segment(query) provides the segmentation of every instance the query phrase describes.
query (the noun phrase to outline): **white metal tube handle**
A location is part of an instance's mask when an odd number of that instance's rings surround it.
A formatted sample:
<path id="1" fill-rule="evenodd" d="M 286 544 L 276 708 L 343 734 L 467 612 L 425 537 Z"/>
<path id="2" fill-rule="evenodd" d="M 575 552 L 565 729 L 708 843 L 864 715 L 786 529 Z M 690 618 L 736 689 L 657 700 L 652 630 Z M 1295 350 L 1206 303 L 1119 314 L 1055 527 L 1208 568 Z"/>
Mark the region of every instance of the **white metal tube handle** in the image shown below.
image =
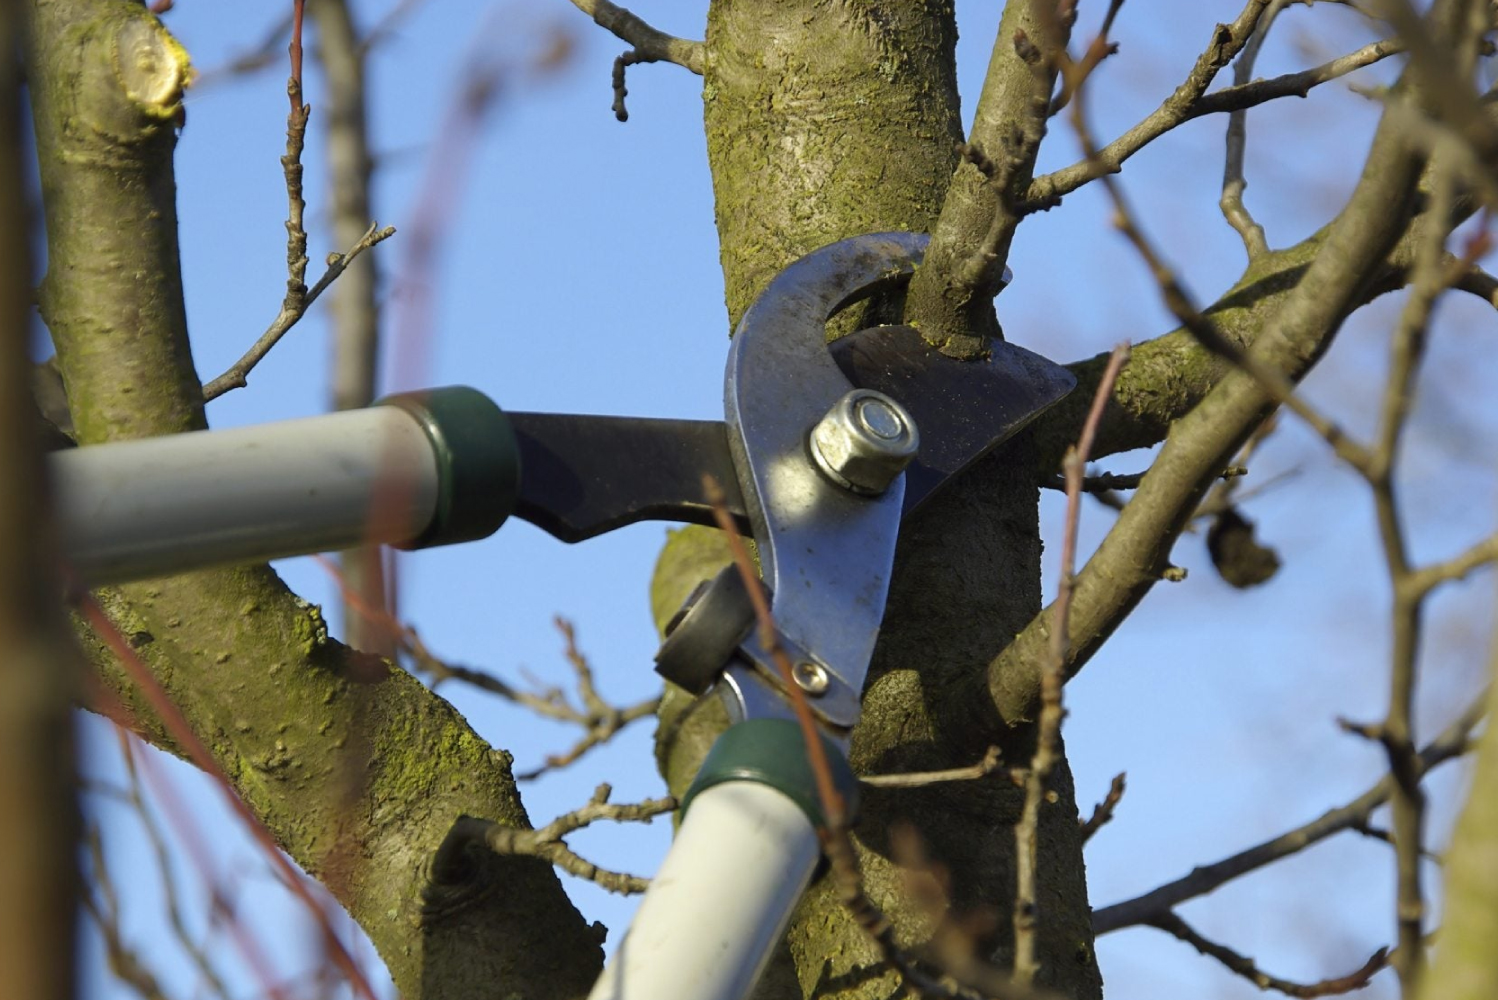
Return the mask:
<path id="1" fill-rule="evenodd" d="M 507 417 L 476 390 L 455 387 L 391 398 L 388 405 L 224 431 L 205 431 L 71 449 L 48 457 L 65 561 L 75 581 L 88 586 L 147 578 L 217 565 L 249 562 L 375 543 L 414 547 L 484 537 L 504 522 L 518 491 L 518 455 Z"/>
<path id="2" fill-rule="evenodd" d="M 672 846 L 615 955 L 590 994 L 590 1000 L 740 1000 L 752 990 L 782 934 L 816 866 L 820 850 L 816 832 L 800 806 L 776 789 L 754 781 L 731 781 L 709 787 L 694 798 Z"/>

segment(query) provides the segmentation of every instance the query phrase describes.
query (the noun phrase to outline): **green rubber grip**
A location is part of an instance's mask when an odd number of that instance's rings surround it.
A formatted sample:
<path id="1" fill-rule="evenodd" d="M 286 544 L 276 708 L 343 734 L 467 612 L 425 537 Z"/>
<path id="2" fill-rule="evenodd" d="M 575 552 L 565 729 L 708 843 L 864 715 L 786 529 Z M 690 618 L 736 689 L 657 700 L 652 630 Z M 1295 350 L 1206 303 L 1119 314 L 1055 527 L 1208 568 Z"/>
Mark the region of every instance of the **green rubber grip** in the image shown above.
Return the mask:
<path id="1" fill-rule="evenodd" d="M 433 519 L 420 536 L 400 548 L 417 549 L 483 539 L 497 530 L 512 513 L 519 498 L 521 473 L 519 447 L 510 421 L 499 406 L 478 390 L 464 386 L 452 386 L 391 395 L 378 400 L 376 405 L 397 406 L 418 420 L 432 446 L 438 469 L 438 499 Z"/>
<path id="2" fill-rule="evenodd" d="M 730 727 L 714 743 L 683 799 L 681 811 L 684 816 L 696 795 L 710 787 L 727 781 L 754 781 L 773 787 L 794 801 L 817 829 L 828 826 L 800 725 L 790 719 L 748 719 Z M 842 750 L 828 738 L 819 734 L 832 772 L 834 788 L 842 795 L 847 818 L 851 820 L 857 809 L 858 782 Z"/>

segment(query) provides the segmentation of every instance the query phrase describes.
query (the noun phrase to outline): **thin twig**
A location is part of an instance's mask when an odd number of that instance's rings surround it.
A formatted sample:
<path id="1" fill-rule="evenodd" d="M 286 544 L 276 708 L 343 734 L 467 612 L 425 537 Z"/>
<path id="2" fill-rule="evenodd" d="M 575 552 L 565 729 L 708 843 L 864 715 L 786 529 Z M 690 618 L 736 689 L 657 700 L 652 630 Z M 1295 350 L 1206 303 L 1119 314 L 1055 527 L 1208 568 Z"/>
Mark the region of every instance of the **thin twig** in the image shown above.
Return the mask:
<path id="1" fill-rule="evenodd" d="M 991 746 L 981 761 L 969 766 L 937 771 L 860 776 L 859 780 L 862 784 L 873 787 L 912 788 L 947 782 L 974 780 L 985 777 L 998 771 L 1002 753 L 998 747 Z M 1023 783 L 1026 773 L 1023 769 L 1008 769 L 1007 777 L 1017 785 Z"/>
<path id="2" fill-rule="evenodd" d="M 599 821 L 648 823 L 655 817 L 675 810 L 679 803 L 672 797 L 619 805 L 608 803 L 611 787 L 605 784 L 598 786 L 589 802 L 584 806 L 558 817 L 542 828 L 529 830 L 467 816 L 460 817 L 441 846 L 433 863 L 438 879 L 459 880 L 440 874 L 462 864 L 462 854 L 469 844 L 482 844 L 499 855 L 538 857 L 575 876 L 595 883 L 608 892 L 627 895 L 643 893 L 649 886 L 649 879 L 601 868 L 576 854 L 565 843 L 565 836 Z"/>
<path id="3" fill-rule="evenodd" d="M 613 110 L 618 121 L 626 122 L 629 116 L 626 104 L 626 70 L 628 66 L 644 63 L 671 62 L 702 76 L 705 66 L 705 48 L 702 42 L 682 39 L 657 30 L 629 11 L 605 0 L 572 0 L 575 6 L 592 17 L 595 22 L 633 47 L 615 58 L 612 71 Z"/>
<path id="4" fill-rule="evenodd" d="M 1108 793 L 1102 801 L 1096 806 L 1092 815 L 1088 820 L 1079 822 L 1081 840 L 1085 844 L 1105 825 L 1113 819 L 1114 813 L 1125 791 L 1126 783 L 1126 774 L 1121 772 L 1112 779 Z"/>
<path id="5" fill-rule="evenodd" d="M 541 766 L 515 775 L 518 780 L 532 780 L 549 770 L 570 765 L 591 750 L 604 744 L 633 722 L 653 716 L 661 703 L 659 696 L 622 708 L 611 705 L 599 695 L 593 681 L 591 668 L 575 644 L 575 633 L 570 623 L 558 617 L 555 621 L 566 642 L 565 656 L 577 675 L 581 708 L 573 705 L 560 688 L 548 688 L 537 693 L 518 688 L 489 673 L 446 661 L 433 654 L 413 628 L 397 626 L 399 648 L 410 657 L 413 670 L 428 677 L 433 688 L 448 680 L 458 681 L 502 698 L 544 717 L 579 726 L 585 733 L 566 753 L 547 756 Z"/>
<path id="6" fill-rule="evenodd" d="M 1063 196 L 1102 176 L 1119 171 L 1125 161 L 1158 137 L 1197 116 L 1248 108 L 1277 98 L 1306 95 L 1311 89 L 1404 50 L 1394 42 L 1378 42 L 1314 68 L 1264 81 L 1258 81 L 1206 95 L 1206 91 L 1221 68 L 1233 60 L 1248 42 L 1271 0 L 1250 0 L 1231 25 L 1217 25 L 1210 40 L 1186 78 L 1158 108 L 1092 156 L 1033 181 L 1024 198 L 1025 211 L 1054 207 Z"/>
<path id="7" fill-rule="evenodd" d="M 396 231 L 393 226 L 380 227 L 373 222 L 362 238 L 342 254 L 330 254 L 325 272 L 312 288 L 296 293 L 289 282 L 287 295 L 276 318 L 251 348 L 222 374 L 203 386 L 204 401 L 210 401 L 233 389 L 247 386 L 247 376 L 280 340 L 305 314 L 308 309 L 361 253 L 394 235 Z M 301 268 L 305 274 L 305 257 Z M 301 242 L 305 249 L 305 234 Z"/>
<path id="8" fill-rule="evenodd" d="M 573 4 L 598 24 L 632 47 L 641 61 L 667 61 L 683 67 L 698 75 L 704 74 L 705 48 L 702 42 L 679 38 L 656 29 L 631 12 L 606 0 L 572 0 Z"/>
<path id="9" fill-rule="evenodd" d="M 1375 974 L 1390 963 L 1390 949 L 1380 948 L 1358 969 L 1346 975 L 1310 984 L 1298 984 L 1263 972 L 1248 958 L 1202 935 L 1174 913 L 1166 913 L 1148 921 L 1148 925 L 1164 931 L 1191 945 L 1199 952 L 1218 961 L 1231 971 L 1253 983 L 1262 990 L 1273 990 L 1295 998 L 1315 998 L 1342 994 L 1363 988 Z"/>
<path id="10" fill-rule="evenodd" d="M 1443 265 L 1444 245 L 1449 229 L 1457 179 L 1451 167 L 1437 167 L 1431 190 L 1433 223 L 1416 253 L 1410 292 L 1392 339 L 1390 369 L 1384 388 L 1378 427 L 1368 466 L 1362 470 L 1372 491 L 1380 541 L 1393 592 L 1388 713 L 1379 728 L 1395 787 L 1391 805 L 1395 839 L 1397 952 L 1394 961 L 1405 994 L 1412 996 L 1424 964 L 1423 946 L 1425 907 L 1422 863 L 1425 796 L 1420 781 L 1413 717 L 1424 600 L 1429 591 L 1411 591 L 1407 582 L 1412 573 L 1399 491 L 1393 475 L 1412 407 L 1415 383 L 1424 357 L 1432 308 L 1454 275 Z"/>
<path id="11" fill-rule="evenodd" d="M 188 955 L 201 980 L 216 997 L 227 997 L 227 990 L 206 952 L 192 937 L 183 918 L 179 901 L 179 891 L 173 871 L 173 861 L 164 836 L 144 798 L 132 739 L 124 729 L 117 728 L 118 743 L 129 781 L 126 800 L 136 813 L 153 851 L 161 880 L 168 920 L 179 943 Z"/>
<path id="12" fill-rule="evenodd" d="M 91 865 L 90 873 L 99 898 L 93 892 L 83 891 L 79 897 L 83 909 L 95 923 L 104 941 L 106 960 L 113 975 L 145 1000 L 170 1000 L 152 971 L 146 967 L 135 950 L 125 943 L 121 926 L 117 895 L 107 867 L 98 829 L 90 828 L 83 839 L 88 849 Z"/>
<path id="13" fill-rule="evenodd" d="M 1268 251 L 1264 230 L 1253 218 L 1242 199 L 1247 183 L 1244 172 L 1247 130 L 1247 110 L 1239 107 L 1230 113 L 1226 134 L 1226 150 L 1220 208 L 1225 219 L 1240 235 L 1250 260 Z M 1277 17 L 1289 0 L 1273 0 L 1237 60 L 1234 69 L 1234 83 L 1240 87 L 1250 82 L 1257 57 Z"/>
<path id="14" fill-rule="evenodd" d="M 1062 466 L 1068 482 L 1066 518 L 1062 546 L 1060 578 L 1051 627 L 1051 644 L 1041 677 L 1041 698 L 1035 750 L 1025 785 L 1025 796 L 1019 821 L 1015 825 L 1016 859 L 1016 893 L 1013 914 L 1015 948 L 1014 977 L 1017 983 L 1029 987 L 1037 971 L 1036 946 L 1039 812 L 1049 774 L 1059 756 L 1059 732 L 1063 716 L 1062 689 L 1068 653 L 1068 620 L 1073 590 L 1082 483 L 1086 462 L 1114 383 L 1130 352 L 1125 342 L 1114 349 L 1094 395 L 1094 400 L 1075 447 L 1068 450 Z"/>
<path id="15" fill-rule="evenodd" d="M 1151 917 L 1166 912 L 1188 900 L 1205 895 L 1235 879 L 1308 848 L 1334 834 L 1367 822 L 1374 811 L 1388 801 L 1394 789 L 1394 779 L 1388 774 L 1361 795 L 1307 823 L 1215 863 L 1194 868 L 1189 874 L 1137 897 L 1094 910 L 1092 920 L 1095 935 L 1147 923 Z M 1483 717 L 1487 693 L 1483 690 L 1449 726 L 1420 752 L 1416 768 L 1420 778 L 1444 763 L 1470 751 L 1470 733 Z"/>

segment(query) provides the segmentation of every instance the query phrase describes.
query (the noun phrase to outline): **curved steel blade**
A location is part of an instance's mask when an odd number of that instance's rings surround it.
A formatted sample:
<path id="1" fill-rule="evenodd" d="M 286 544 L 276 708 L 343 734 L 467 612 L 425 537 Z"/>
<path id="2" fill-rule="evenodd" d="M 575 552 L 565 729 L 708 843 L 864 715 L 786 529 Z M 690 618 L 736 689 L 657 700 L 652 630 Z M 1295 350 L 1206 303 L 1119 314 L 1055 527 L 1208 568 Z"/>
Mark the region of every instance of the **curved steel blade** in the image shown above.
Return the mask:
<path id="1" fill-rule="evenodd" d="M 919 234 L 893 233 L 854 237 L 817 250 L 787 267 L 767 287 L 741 320 L 729 352 L 725 392 L 729 439 L 765 576 L 773 591 L 773 615 L 781 633 L 821 661 L 840 689 L 852 692 L 852 717 L 831 720 L 849 727 L 856 719 L 857 700 L 883 615 L 905 489 L 903 475 L 884 495 L 861 497 L 832 484 L 817 471 L 806 449 L 806 433 L 852 385 L 827 350 L 824 324 L 838 309 L 886 281 L 908 275 L 919 261 L 927 239 Z"/>

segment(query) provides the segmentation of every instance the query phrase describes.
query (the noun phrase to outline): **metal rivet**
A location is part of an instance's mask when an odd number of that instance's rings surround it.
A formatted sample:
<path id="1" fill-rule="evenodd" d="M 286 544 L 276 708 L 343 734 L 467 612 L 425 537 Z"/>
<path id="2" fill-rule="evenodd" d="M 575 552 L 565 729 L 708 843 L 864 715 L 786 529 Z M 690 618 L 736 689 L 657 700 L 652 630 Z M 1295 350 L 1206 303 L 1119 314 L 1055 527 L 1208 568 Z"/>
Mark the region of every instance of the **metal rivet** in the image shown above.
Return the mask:
<path id="1" fill-rule="evenodd" d="M 825 668 L 818 664 L 808 661 L 802 661 L 795 664 L 792 669 L 792 676 L 797 686 L 807 693 L 816 696 L 825 693 L 830 685 L 830 680 Z"/>

